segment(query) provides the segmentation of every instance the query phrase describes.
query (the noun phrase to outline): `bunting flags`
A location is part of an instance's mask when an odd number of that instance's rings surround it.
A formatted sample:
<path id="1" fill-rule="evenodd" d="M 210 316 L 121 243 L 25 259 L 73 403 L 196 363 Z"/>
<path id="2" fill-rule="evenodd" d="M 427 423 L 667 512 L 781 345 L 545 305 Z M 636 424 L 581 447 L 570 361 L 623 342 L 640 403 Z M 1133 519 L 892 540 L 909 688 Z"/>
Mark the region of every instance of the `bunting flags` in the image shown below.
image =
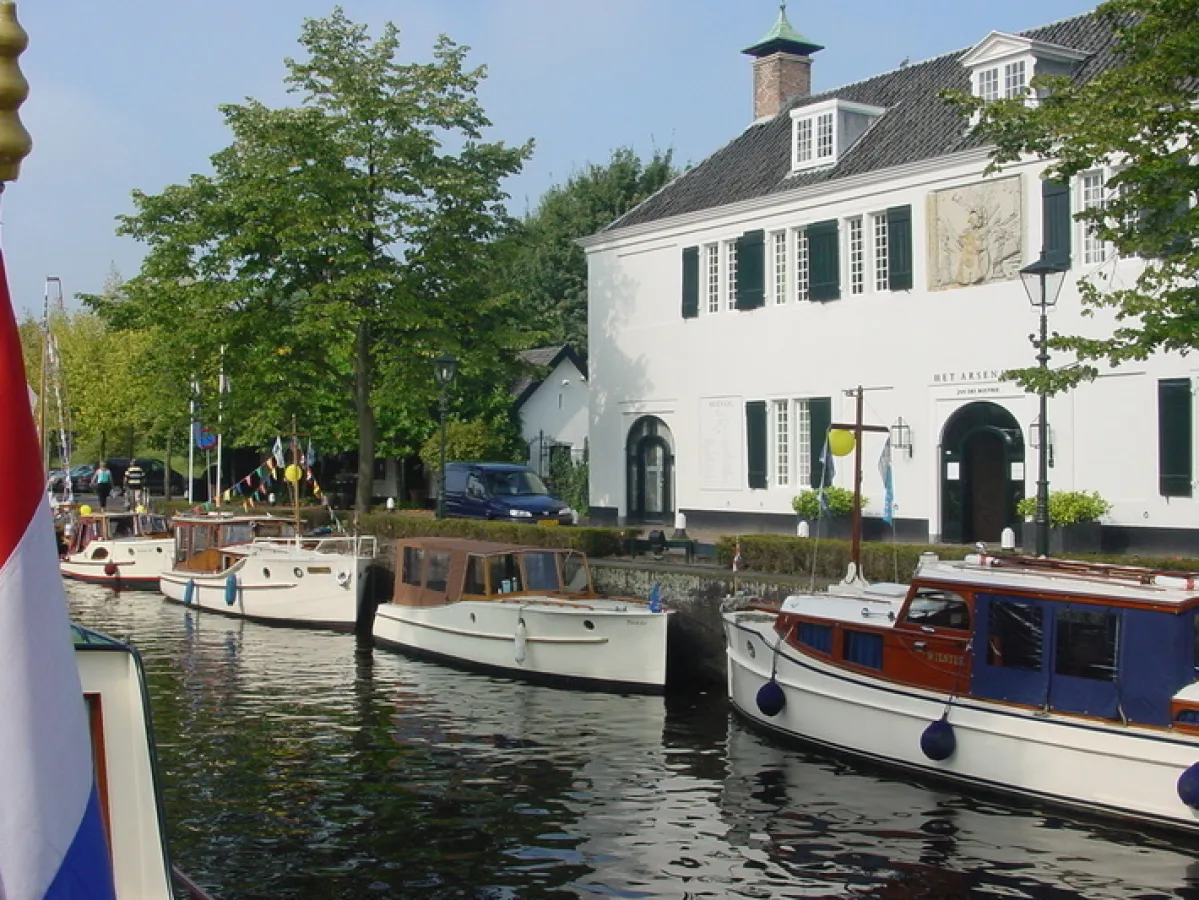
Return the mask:
<path id="1" fill-rule="evenodd" d="M 284 450 L 281 438 L 277 436 L 276 440 L 273 447 L 273 461 L 276 466 L 281 469 L 286 467 L 286 459 L 284 454 Z"/>
<path id="2" fill-rule="evenodd" d="M 835 466 L 827 432 L 822 454 L 822 476 L 818 498 L 821 517 L 827 517 L 830 513 L 830 509 L 826 491 L 835 474 Z"/>
<path id="3" fill-rule="evenodd" d="M 894 493 L 893 488 L 892 459 L 892 449 L 890 436 L 884 444 L 883 450 L 880 456 L 878 465 L 884 488 L 884 498 L 882 520 L 888 524 L 893 524 Z"/>

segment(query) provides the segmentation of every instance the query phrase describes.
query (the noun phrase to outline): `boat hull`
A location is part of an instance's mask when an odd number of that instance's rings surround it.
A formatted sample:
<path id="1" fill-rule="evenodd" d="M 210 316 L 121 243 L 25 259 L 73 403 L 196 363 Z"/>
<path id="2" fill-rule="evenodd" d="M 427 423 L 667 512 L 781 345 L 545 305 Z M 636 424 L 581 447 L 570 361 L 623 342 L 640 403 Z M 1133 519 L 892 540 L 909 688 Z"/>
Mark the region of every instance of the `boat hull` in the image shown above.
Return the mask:
<path id="1" fill-rule="evenodd" d="M 61 574 L 66 578 L 109 587 L 115 590 L 158 590 L 160 574 L 171 562 L 174 545 L 172 538 L 154 539 L 93 540 L 82 552 L 65 556 L 60 561 Z"/>
<path id="2" fill-rule="evenodd" d="M 292 553 L 271 548 L 266 550 L 251 549 L 233 564 L 220 572 L 204 573 L 173 569 L 163 573 L 160 579 L 160 590 L 168 600 L 206 611 L 268 624 L 321 628 L 343 631 L 353 631 L 361 620 L 370 623 L 370 615 L 363 615 L 368 571 L 374 557 L 314 553 L 303 551 Z"/>
<path id="3" fill-rule="evenodd" d="M 468 668 L 536 682 L 588 689 L 662 694 L 666 681 L 666 647 L 669 615 L 638 604 L 602 600 L 546 602 L 530 599 L 526 602 L 464 601 L 428 607 L 382 604 L 375 613 L 374 640 L 380 646 Z"/>
<path id="4" fill-rule="evenodd" d="M 775 734 L 926 776 L 1100 814 L 1199 833 L 1199 813 L 1179 800 L 1178 779 L 1189 767 L 1199 761 L 1199 740 L 1164 729 L 1153 729 L 964 698 L 913 688 L 837 667 L 778 642 L 770 614 L 734 612 L 724 614 L 729 698 L 739 715 Z M 922 750 L 921 739 L 928 727 L 947 713 L 956 746 L 945 761 L 932 760 Z M 766 715 L 758 706 L 758 691 L 771 679 L 772 669 L 785 701 L 777 715 Z"/>

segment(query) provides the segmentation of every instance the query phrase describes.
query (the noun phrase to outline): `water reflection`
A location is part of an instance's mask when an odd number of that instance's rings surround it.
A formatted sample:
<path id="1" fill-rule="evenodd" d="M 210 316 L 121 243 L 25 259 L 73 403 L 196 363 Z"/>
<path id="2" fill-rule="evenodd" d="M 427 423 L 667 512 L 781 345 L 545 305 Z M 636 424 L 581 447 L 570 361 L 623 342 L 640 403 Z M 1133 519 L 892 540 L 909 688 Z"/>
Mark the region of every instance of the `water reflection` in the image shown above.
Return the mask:
<path id="1" fill-rule="evenodd" d="M 657 697 L 575 693 L 471 675 L 359 646 L 351 635 L 273 628 L 187 610 L 148 594 L 111 595 L 99 588 L 71 584 L 72 610 L 83 623 L 134 642 L 142 651 L 150 678 L 172 847 L 176 860 L 224 900 L 242 898 L 505 897 L 1196 897 L 1192 854 L 1164 842 L 918 787 L 771 744 L 730 718 L 722 696 Z"/>

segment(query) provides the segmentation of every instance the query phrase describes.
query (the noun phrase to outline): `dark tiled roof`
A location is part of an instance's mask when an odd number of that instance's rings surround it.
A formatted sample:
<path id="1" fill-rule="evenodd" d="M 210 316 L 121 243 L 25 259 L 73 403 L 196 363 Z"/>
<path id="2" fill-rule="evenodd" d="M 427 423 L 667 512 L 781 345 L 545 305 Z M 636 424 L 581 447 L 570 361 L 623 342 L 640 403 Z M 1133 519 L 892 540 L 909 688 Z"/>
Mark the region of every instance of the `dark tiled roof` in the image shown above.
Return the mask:
<path id="1" fill-rule="evenodd" d="M 938 96 L 945 89 L 969 90 L 969 74 L 959 61 L 969 48 L 797 101 L 770 120 L 754 124 L 733 141 L 605 228 L 604 232 L 766 196 L 811 185 L 908 164 L 979 146 L 981 141 L 968 135 L 961 115 Z M 886 108 L 886 112 L 833 167 L 791 175 L 791 109 L 834 98 Z M 1115 64 L 1111 26 L 1097 15 L 1091 13 L 1021 33 L 1027 37 L 1085 52 L 1088 56 L 1075 71 L 1076 80 L 1086 81 Z"/>
<path id="2" fill-rule="evenodd" d="M 583 376 L 587 377 L 586 361 L 568 344 L 526 349 L 518 353 L 519 358 L 530 367 L 539 371 L 535 374 L 523 376 L 513 388 L 515 409 L 519 409 L 544 381 L 544 376 L 564 359 L 570 359 Z"/>

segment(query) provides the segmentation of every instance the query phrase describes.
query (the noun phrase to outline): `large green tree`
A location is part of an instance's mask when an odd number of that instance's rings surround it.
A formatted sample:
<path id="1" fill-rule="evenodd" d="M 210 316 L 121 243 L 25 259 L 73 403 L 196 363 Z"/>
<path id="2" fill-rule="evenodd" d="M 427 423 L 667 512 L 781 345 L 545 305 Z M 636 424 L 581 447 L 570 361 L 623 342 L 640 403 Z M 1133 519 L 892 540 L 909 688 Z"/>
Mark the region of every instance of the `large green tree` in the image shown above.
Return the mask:
<path id="1" fill-rule="evenodd" d="M 1087 314 L 1105 311 L 1114 316 L 1115 326 L 1102 336 L 1053 335 L 1049 346 L 1073 352 L 1080 364 L 1046 374 L 1035 368 L 1012 373 L 1027 389 L 1056 392 L 1097 374 L 1096 362 L 1116 366 L 1165 350 L 1185 353 L 1199 348 L 1199 168 L 1195 154 L 1199 135 L 1199 0 L 1109 0 L 1096 11 L 1116 34 L 1116 65 L 1084 83 L 1064 77 L 1037 77 L 1032 86 L 1047 95 L 1032 105 L 1016 99 L 987 103 L 958 96 L 955 101 L 980 117 L 976 130 L 994 144 L 993 166 L 997 168 L 1031 154 L 1052 160 L 1046 176 L 1059 181 L 1101 166 L 1112 170 L 1104 205 L 1077 214 L 1099 238 L 1112 243 L 1119 255 L 1145 257 L 1145 268 L 1132 284 L 1112 283 L 1104 270 L 1086 275 L 1078 284 Z"/>
<path id="2" fill-rule="evenodd" d="M 575 242 L 604 228 L 672 180 L 678 173 L 674 165 L 672 151 L 657 152 L 645 162 L 630 148 L 617 149 L 606 165 L 592 164 L 569 178 L 565 184 L 549 188 L 534 211 L 526 216 L 518 233 L 513 237 L 514 257 L 503 277 L 521 296 L 532 317 L 542 325 L 541 341 L 553 344 L 569 342 L 585 354 L 587 347 L 587 269 L 585 253 Z"/>
<path id="3" fill-rule="evenodd" d="M 161 351 L 189 364 L 207 385 L 222 368 L 233 383 L 227 406 L 241 440 L 265 441 L 294 417 L 329 448 L 358 450 L 358 509 L 368 508 L 379 418 L 391 419 L 382 430 L 413 446 L 430 431 L 429 410 L 435 408 L 431 358 L 444 349 L 464 354 L 463 378 L 489 370 L 504 353 L 480 350 L 480 345 L 517 341 L 511 298 L 489 296 L 481 279 L 495 267 L 496 246 L 508 227 L 500 182 L 520 169 L 532 145 L 512 147 L 482 139 L 489 123 L 475 94 L 485 70 L 465 68 L 467 49 L 442 36 L 427 63 L 401 63 L 399 30 L 389 22 L 375 41 L 339 9 L 326 19 L 306 20 L 300 38 L 306 58 L 287 61 L 287 85 L 299 103 L 275 110 L 253 100 L 221 108 L 234 142 L 212 158 L 212 175 L 197 175 L 156 195 L 134 192 L 135 213 L 120 219 L 119 231 L 149 245 L 143 267 L 117 301 L 97 304 L 120 327 L 164 326 Z"/>

